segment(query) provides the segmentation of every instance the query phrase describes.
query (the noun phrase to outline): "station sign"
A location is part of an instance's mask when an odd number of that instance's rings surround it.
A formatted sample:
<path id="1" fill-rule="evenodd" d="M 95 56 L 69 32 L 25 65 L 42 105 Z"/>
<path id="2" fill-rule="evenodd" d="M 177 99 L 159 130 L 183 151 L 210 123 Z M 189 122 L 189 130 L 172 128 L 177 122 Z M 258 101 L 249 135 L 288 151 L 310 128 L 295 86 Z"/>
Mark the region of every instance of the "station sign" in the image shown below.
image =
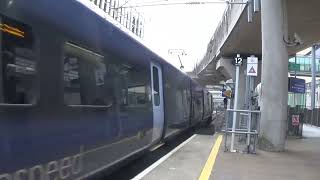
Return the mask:
<path id="1" fill-rule="evenodd" d="M 234 65 L 239 66 L 241 66 L 243 62 L 243 58 L 239 56 L 241 55 L 239 54 L 238 53 L 236 59 L 235 57 Z"/>
<path id="2" fill-rule="evenodd" d="M 247 59 L 247 76 L 258 76 L 258 58 L 253 56 L 249 57 Z"/>
<path id="3" fill-rule="evenodd" d="M 289 77 L 288 86 L 288 91 L 291 92 L 296 93 L 300 93 L 304 94 L 305 92 L 305 81 L 304 79 L 300 79 L 292 77 Z"/>

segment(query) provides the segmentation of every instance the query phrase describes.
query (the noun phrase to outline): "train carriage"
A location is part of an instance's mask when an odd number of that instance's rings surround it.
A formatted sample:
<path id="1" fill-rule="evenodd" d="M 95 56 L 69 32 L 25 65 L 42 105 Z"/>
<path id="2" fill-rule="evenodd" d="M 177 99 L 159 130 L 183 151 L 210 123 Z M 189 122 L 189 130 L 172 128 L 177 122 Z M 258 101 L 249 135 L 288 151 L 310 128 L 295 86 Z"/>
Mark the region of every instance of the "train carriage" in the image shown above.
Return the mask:
<path id="1" fill-rule="evenodd" d="M 79 179 L 89 177 L 98 172 L 111 168 L 129 158 L 142 153 L 158 143 L 176 135 L 202 121 L 206 118 L 210 118 L 209 98 L 203 88 L 136 40 L 96 12 L 84 5 L 81 0 L 67 0 L 63 1 L 49 0 L 0 0 L 0 149 L 0 180 L 27 179 Z"/>

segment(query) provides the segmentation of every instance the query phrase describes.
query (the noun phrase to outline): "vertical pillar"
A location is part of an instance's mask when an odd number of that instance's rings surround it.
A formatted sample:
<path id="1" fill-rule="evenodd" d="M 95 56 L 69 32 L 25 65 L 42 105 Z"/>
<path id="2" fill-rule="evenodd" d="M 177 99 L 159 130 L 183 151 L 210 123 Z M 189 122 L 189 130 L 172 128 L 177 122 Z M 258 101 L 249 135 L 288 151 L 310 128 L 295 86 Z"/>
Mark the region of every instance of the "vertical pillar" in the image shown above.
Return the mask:
<path id="1" fill-rule="evenodd" d="M 283 151 L 285 148 L 286 126 L 287 116 L 288 82 L 288 54 L 286 45 L 283 40 L 286 35 L 286 23 L 287 25 L 285 1 L 283 0 L 262 0 L 261 4 L 262 44 L 262 86 L 261 117 L 259 141 L 259 146 L 262 150 L 273 151 Z"/>
<path id="2" fill-rule="evenodd" d="M 238 96 L 239 89 L 239 85 L 240 65 L 236 65 L 236 79 L 235 86 L 234 107 L 233 109 L 236 110 L 238 110 L 238 104 L 239 94 Z M 236 128 L 237 116 L 237 112 L 235 112 L 234 111 L 233 116 L 232 131 L 234 132 Z M 231 152 L 235 152 L 234 145 L 235 133 L 232 133 L 231 142 L 231 146 L 230 150 Z"/>
<path id="3" fill-rule="evenodd" d="M 316 45 L 313 45 L 312 48 L 312 54 L 311 71 L 312 76 L 311 87 L 311 109 L 312 111 L 311 124 L 313 124 L 315 117 L 314 112 L 315 106 L 315 102 L 316 86 L 316 57 L 315 53 L 316 49 Z"/>
<path id="4" fill-rule="evenodd" d="M 242 66 L 240 68 L 239 78 L 238 95 L 239 93 L 238 100 L 238 106 L 237 104 L 238 109 L 246 109 L 245 106 L 245 102 L 246 104 L 245 100 L 246 96 L 245 98 L 246 90 L 246 62 L 244 62 Z"/>

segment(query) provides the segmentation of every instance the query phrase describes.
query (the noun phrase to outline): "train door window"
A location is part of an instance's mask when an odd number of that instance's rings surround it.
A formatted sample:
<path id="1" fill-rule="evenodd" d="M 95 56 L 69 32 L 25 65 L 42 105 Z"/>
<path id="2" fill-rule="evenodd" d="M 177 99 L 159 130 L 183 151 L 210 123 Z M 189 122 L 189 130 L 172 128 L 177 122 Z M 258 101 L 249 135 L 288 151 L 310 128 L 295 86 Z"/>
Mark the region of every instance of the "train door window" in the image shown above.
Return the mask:
<path id="1" fill-rule="evenodd" d="M 36 63 L 34 49 L 34 38 L 31 27 L 23 23 L 4 16 L 0 16 L 0 39 L 1 43 L 0 48 L 1 52 L 0 59 L 0 71 L 1 75 L 0 82 L 0 104 L 35 104 L 37 100 L 36 75 Z"/>
<path id="2" fill-rule="evenodd" d="M 123 65 L 122 63 L 122 67 L 121 69 L 125 70 L 125 73 L 120 73 L 123 77 L 124 81 L 123 85 L 124 85 L 122 90 L 126 95 L 121 97 L 127 99 L 125 100 L 121 100 L 123 101 L 122 105 L 125 105 L 130 108 L 144 108 L 149 102 L 148 93 L 149 95 L 150 90 L 147 84 L 148 84 L 148 73 L 145 69 L 145 68 L 138 65 L 133 66 L 127 65 Z"/>
<path id="3" fill-rule="evenodd" d="M 159 82 L 159 77 L 158 68 L 153 66 L 153 90 L 154 104 L 155 106 L 159 106 L 160 104 L 160 97 Z"/>
<path id="4" fill-rule="evenodd" d="M 106 66 L 104 62 L 104 56 L 71 43 L 65 43 L 64 48 L 65 52 L 64 61 L 64 100 L 66 104 L 71 105 L 84 105 L 105 106 L 113 104 L 106 99 L 105 90 L 105 84 Z"/>
<path id="5" fill-rule="evenodd" d="M 138 85 L 140 86 L 132 87 L 128 87 L 127 92 L 128 90 L 128 105 L 133 105 L 135 106 L 142 105 L 146 104 L 147 100 L 146 99 L 146 86 L 142 85 Z"/>

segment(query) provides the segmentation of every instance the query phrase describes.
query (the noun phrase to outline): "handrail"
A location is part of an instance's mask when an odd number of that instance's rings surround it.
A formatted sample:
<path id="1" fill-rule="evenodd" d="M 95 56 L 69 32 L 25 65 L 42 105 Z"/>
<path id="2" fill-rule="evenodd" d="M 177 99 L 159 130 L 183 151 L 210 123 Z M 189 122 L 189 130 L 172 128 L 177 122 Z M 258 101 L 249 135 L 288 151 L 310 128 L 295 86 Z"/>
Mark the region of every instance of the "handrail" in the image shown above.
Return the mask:
<path id="1" fill-rule="evenodd" d="M 107 104 L 109 105 L 67 105 L 68 107 L 79 108 L 92 108 L 103 109 L 107 109 L 112 107 L 112 104 Z"/>
<path id="2" fill-rule="evenodd" d="M 227 111 L 234 112 L 242 112 L 255 113 L 261 113 L 261 111 L 253 110 L 239 110 L 231 109 L 227 109 Z"/>
<path id="3" fill-rule="evenodd" d="M 260 115 L 261 111 L 253 110 L 248 110 L 232 109 L 228 109 L 226 110 L 225 123 L 225 130 L 223 131 L 225 134 L 225 139 L 224 137 L 225 145 L 225 151 L 227 151 L 227 135 L 231 133 L 233 137 L 236 134 L 242 134 L 247 136 L 247 142 L 246 140 L 247 148 L 247 153 L 255 153 L 256 146 L 256 142 L 259 134 L 258 129 L 256 129 L 252 130 L 251 121 L 252 123 L 252 115 L 254 114 L 258 114 L 258 116 Z M 246 128 L 236 129 L 234 128 L 235 126 L 233 123 L 233 128 L 230 128 L 228 127 L 229 121 L 229 113 L 235 113 L 233 112 L 242 114 L 246 116 L 247 116 L 247 123 Z M 234 140 L 232 137 L 231 142 L 231 147 L 230 151 L 233 152 L 237 151 L 234 149 L 233 148 Z M 250 141 L 252 135 L 253 137 L 253 143 Z M 250 149 L 250 146 L 253 145 L 253 150 Z M 257 123 L 259 123 L 258 120 Z"/>
<path id="4" fill-rule="evenodd" d="M 34 107 L 38 104 L 12 104 L 0 103 L 0 107 Z"/>
<path id="5" fill-rule="evenodd" d="M 251 132 L 237 131 L 224 131 L 222 132 L 229 133 L 242 134 L 247 134 L 254 135 L 258 135 L 258 132 L 257 131 Z"/>

